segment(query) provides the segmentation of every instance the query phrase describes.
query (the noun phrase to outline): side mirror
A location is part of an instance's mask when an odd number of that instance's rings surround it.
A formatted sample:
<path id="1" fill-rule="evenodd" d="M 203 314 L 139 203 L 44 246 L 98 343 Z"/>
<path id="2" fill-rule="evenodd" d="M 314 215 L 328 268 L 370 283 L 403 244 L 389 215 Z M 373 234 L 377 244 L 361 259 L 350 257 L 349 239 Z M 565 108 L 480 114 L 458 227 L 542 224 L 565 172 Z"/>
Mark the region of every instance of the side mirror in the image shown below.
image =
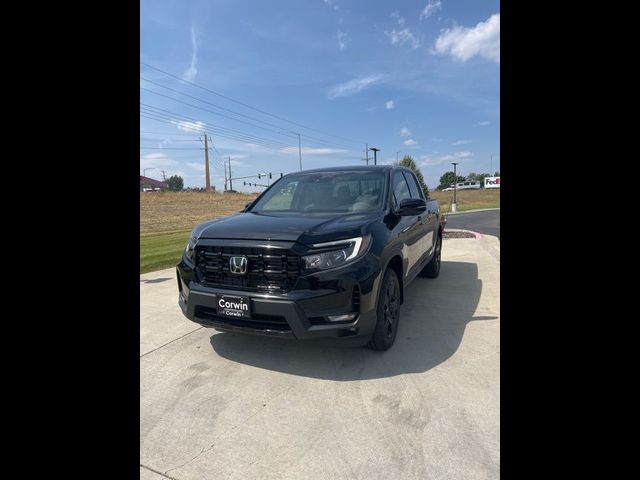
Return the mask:
<path id="1" fill-rule="evenodd" d="M 418 215 L 426 211 L 426 204 L 425 200 L 421 199 L 405 199 L 400 202 L 400 207 L 396 210 L 395 214 L 399 216 L 407 216 Z"/>

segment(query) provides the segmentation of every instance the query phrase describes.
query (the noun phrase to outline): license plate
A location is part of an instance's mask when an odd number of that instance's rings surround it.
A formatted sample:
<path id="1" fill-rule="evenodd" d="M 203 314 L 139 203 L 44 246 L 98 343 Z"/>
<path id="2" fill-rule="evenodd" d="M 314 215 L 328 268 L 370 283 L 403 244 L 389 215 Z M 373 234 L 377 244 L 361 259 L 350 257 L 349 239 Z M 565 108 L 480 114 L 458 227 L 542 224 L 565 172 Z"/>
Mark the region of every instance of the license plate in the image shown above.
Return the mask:
<path id="1" fill-rule="evenodd" d="M 224 316 L 238 318 L 251 318 L 250 305 L 250 301 L 249 297 L 237 296 L 223 295 L 218 297 L 217 303 L 218 305 L 218 314 Z"/>

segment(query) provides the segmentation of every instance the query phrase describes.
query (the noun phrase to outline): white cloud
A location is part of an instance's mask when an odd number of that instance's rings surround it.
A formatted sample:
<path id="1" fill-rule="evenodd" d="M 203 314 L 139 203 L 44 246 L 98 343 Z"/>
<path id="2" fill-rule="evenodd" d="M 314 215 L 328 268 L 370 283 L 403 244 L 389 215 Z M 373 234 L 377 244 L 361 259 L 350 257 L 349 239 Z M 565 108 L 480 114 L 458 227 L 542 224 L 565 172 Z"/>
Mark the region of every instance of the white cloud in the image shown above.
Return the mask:
<path id="1" fill-rule="evenodd" d="M 396 30 L 395 28 L 390 32 L 385 32 L 385 35 L 389 36 L 391 40 L 391 45 L 397 45 L 401 46 L 408 42 L 410 43 L 412 49 L 416 49 L 420 46 L 420 42 L 411 31 L 408 27 L 401 30 Z"/>
<path id="2" fill-rule="evenodd" d="M 203 171 L 204 173 L 205 168 L 204 163 L 189 162 L 185 164 L 191 168 L 198 171 Z"/>
<path id="3" fill-rule="evenodd" d="M 323 1 L 328 7 L 332 8 L 336 11 L 340 10 L 339 9 L 339 7 L 336 3 L 335 0 L 323 0 Z"/>
<path id="4" fill-rule="evenodd" d="M 388 109 L 394 109 L 395 107 L 395 102 L 392 100 L 390 100 L 385 102 L 385 108 Z"/>
<path id="5" fill-rule="evenodd" d="M 426 5 L 420 14 L 419 18 L 421 23 L 422 19 L 427 19 L 434 13 L 438 10 L 441 10 L 441 1 L 439 0 L 435 1 L 429 0 L 428 4 Z"/>
<path id="6" fill-rule="evenodd" d="M 365 77 L 353 79 L 347 82 L 331 87 L 328 92 L 328 99 L 334 99 L 340 97 L 352 95 L 356 94 L 372 85 L 381 81 L 385 76 L 381 74 L 373 74 Z"/>
<path id="7" fill-rule="evenodd" d="M 500 14 L 498 13 L 491 16 L 484 22 L 479 22 L 475 27 L 471 28 L 456 26 L 450 29 L 444 30 L 436 40 L 434 51 L 438 54 L 443 55 L 450 55 L 456 60 L 464 62 L 470 59 L 476 55 L 500 64 Z"/>
<path id="8" fill-rule="evenodd" d="M 463 145 L 467 144 L 472 143 L 471 140 L 459 140 L 451 144 L 453 146 Z"/>
<path id="9" fill-rule="evenodd" d="M 411 133 L 406 127 L 402 127 L 399 133 L 401 137 L 407 137 L 411 135 Z"/>
<path id="10" fill-rule="evenodd" d="M 481 121 L 476 125 L 481 126 L 488 126 L 490 122 L 485 120 L 486 121 Z"/>
<path id="11" fill-rule="evenodd" d="M 176 122 L 178 121 L 171 121 L 172 124 L 176 125 L 178 129 L 187 132 L 193 132 L 202 133 L 207 124 L 199 121 L 195 122 L 182 121 Z"/>
<path id="12" fill-rule="evenodd" d="M 405 18 L 399 15 L 398 11 L 394 11 L 391 15 L 391 17 L 396 19 L 397 24 L 400 28 L 396 30 L 395 26 L 391 32 L 385 32 L 385 35 L 390 37 L 392 45 L 397 45 L 401 46 L 408 42 L 410 43 L 412 49 L 416 49 L 420 46 L 420 42 L 418 39 L 409 28 L 403 28 L 406 22 Z"/>
<path id="13" fill-rule="evenodd" d="M 193 82 L 198 72 L 197 67 L 198 60 L 197 53 L 197 45 L 196 32 L 194 27 L 192 25 L 191 31 L 192 53 L 191 58 L 191 62 L 189 68 L 183 73 L 183 78 L 188 81 Z"/>
<path id="14" fill-rule="evenodd" d="M 331 155 L 348 152 L 348 150 L 341 149 L 323 148 L 316 148 L 302 147 L 302 155 L 316 155 L 318 156 Z M 284 147 L 279 150 L 281 153 L 288 154 L 298 154 L 298 147 Z"/>
<path id="15" fill-rule="evenodd" d="M 338 46 L 340 50 L 344 50 L 347 46 L 347 45 L 350 40 L 350 38 L 348 34 L 339 30 L 337 34 L 337 38 Z"/>
<path id="16" fill-rule="evenodd" d="M 140 158 L 140 169 L 152 168 L 159 169 L 166 167 L 173 166 L 178 163 L 174 160 L 169 158 L 163 153 L 150 153 Z M 157 171 L 154 173 L 158 173 Z"/>
<path id="17" fill-rule="evenodd" d="M 403 26 L 405 23 L 405 18 L 401 16 L 400 15 L 398 11 L 394 11 L 391 15 L 391 17 L 396 19 L 397 23 L 401 26 Z"/>
<path id="18" fill-rule="evenodd" d="M 406 146 L 413 146 L 419 143 L 412 139 L 408 139 L 403 142 L 403 144 Z"/>
<path id="19" fill-rule="evenodd" d="M 468 151 L 460 151 L 452 154 L 448 154 L 440 156 L 436 156 L 432 154 L 420 156 L 423 160 L 420 165 L 423 166 L 431 166 L 449 162 L 462 161 L 470 159 L 474 155 Z"/>

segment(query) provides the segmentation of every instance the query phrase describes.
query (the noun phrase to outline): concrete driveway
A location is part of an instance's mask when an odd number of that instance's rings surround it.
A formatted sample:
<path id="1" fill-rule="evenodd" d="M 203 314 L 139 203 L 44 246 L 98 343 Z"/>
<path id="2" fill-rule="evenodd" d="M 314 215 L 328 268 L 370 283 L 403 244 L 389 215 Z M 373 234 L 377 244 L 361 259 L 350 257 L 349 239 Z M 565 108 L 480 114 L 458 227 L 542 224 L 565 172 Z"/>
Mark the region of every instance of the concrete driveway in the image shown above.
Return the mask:
<path id="1" fill-rule="evenodd" d="M 200 327 L 183 317 L 177 304 L 175 269 L 141 275 L 140 410 L 140 479 L 479 479 L 499 479 L 500 345 L 499 273 L 500 243 L 496 237 L 485 236 L 481 239 L 449 239 L 444 242 L 441 274 L 437 280 L 417 278 L 405 291 L 398 336 L 392 349 L 382 353 L 360 348 L 325 347 L 283 340 L 226 333 Z"/>

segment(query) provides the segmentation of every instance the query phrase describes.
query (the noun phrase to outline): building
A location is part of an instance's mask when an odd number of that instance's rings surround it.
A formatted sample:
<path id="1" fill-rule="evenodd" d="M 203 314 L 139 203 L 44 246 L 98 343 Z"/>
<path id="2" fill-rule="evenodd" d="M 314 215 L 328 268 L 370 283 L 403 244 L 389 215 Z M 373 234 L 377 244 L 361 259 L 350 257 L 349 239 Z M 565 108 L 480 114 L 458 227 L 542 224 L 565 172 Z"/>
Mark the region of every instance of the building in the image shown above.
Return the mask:
<path id="1" fill-rule="evenodd" d="M 140 175 L 140 192 L 155 191 L 163 190 L 168 188 L 166 182 L 159 181 L 145 176 Z"/>

